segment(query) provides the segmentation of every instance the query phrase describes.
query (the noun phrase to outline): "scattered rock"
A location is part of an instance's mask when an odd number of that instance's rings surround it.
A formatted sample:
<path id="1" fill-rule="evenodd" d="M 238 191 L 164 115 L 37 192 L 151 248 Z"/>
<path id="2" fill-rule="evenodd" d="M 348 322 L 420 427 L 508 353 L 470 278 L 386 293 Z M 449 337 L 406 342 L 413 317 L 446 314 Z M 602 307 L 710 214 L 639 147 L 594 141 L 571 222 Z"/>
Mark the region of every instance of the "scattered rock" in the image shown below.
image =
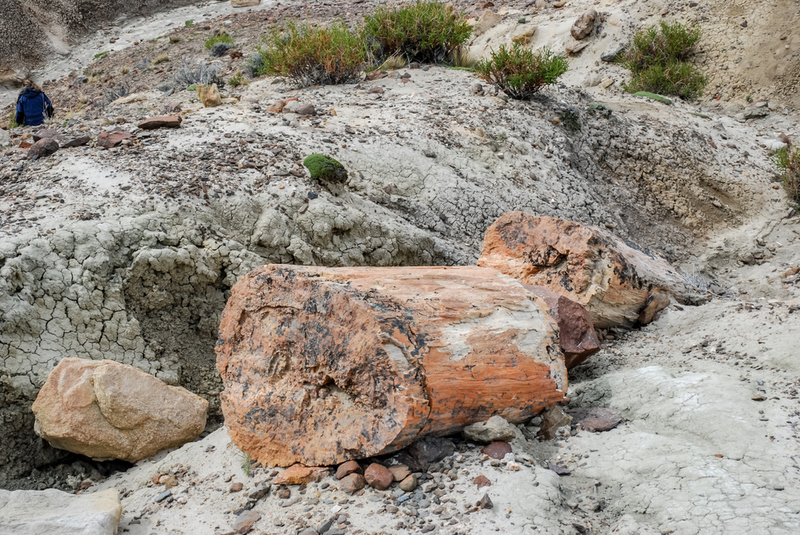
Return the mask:
<path id="1" fill-rule="evenodd" d="M 126 139 L 130 139 L 132 135 L 125 132 L 117 131 L 112 132 L 104 132 L 98 135 L 97 140 L 97 146 L 108 149 L 118 146 Z"/>
<path id="2" fill-rule="evenodd" d="M 605 77 L 601 80 L 600 85 L 603 89 L 607 89 L 609 87 L 614 84 L 614 80 L 608 77 Z"/>
<path id="3" fill-rule="evenodd" d="M 266 109 L 267 112 L 272 113 L 281 113 L 286 105 L 286 101 L 280 100 L 269 105 Z"/>
<path id="4" fill-rule="evenodd" d="M 0 129 L 0 147 L 7 147 L 11 146 L 11 139 L 10 134 L 8 130 Z"/>
<path id="5" fill-rule="evenodd" d="M 231 485 L 229 492 L 234 493 L 239 492 L 243 490 L 243 484 L 240 482 L 236 482 Z"/>
<path id="6" fill-rule="evenodd" d="M 418 482 L 416 474 L 410 474 L 400 482 L 398 487 L 405 492 L 413 492 L 417 488 Z"/>
<path id="7" fill-rule="evenodd" d="M 199 99 L 204 107 L 215 107 L 222 104 L 222 100 L 216 83 L 209 86 L 202 84 L 197 84 L 196 91 Z"/>
<path id="8" fill-rule="evenodd" d="M 351 460 L 340 465 L 337 470 L 335 476 L 338 481 L 349 475 L 355 473 L 361 473 L 362 471 L 361 467 L 357 461 Z"/>
<path id="9" fill-rule="evenodd" d="M 307 103 L 302 103 L 297 106 L 295 113 L 302 116 L 312 116 L 316 115 L 316 110 L 313 104 Z"/>
<path id="10" fill-rule="evenodd" d="M 35 160 L 47 157 L 53 154 L 59 150 L 59 144 L 55 139 L 49 138 L 43 138 L 33 144 L 28 150 L 27 156 L 29 160 Z"/>
<path id="11" fill-rule="evenodd" d="M 610 430 L 617 426 L 623 419 L 621 413 L 616 410 L 608 408 L 577 408 L 566 411 L 572 418 L 572 424 L 576 425 L 580 424 L 583 429 L 592 432 L 601 432 Z"/>
<path id="12" fill-rule="evenodd" d="M 356 473 L 352 473 L 341 480 L 339 486 L 340 490 L 352 494 L 361 490 L 366 486 L 366 481 L 364 477 L 360 474 Z"/>
<path id="13" fill-rule="evenodd" d="M 491 482 L 487 477 L 483 475 L 479 475 L 473 480 L 473 484 L 476 484 L 478 489 L 485 487 L 491 486 Z"/>
<path id="14" fill-rule="evenodd" d="M 470 425 L 464 428 L 462 432 L 466 438 L 476 442 L 488 443 L 496 441 L 503 441 L 507 442 L 513 440 L 516 436 L 515 428 L 502 417 L 495 415 L 490 418 L 486 421 Z"/>
<path id="15" fill-rule="evenodd" d="M 553 405 L 545 409 L 541 414 L 540 435 L 544 440 L 551 440 L 555 438 L 558 428 L 571 426 L 572 421 L 572 417 L 565 413 L 562 407 L 558 405 Z"/>
<path id="16" fill-rule="evenodd" d="M 452 455 L 455 451 L 455 444 L 449 439 L 431 436 L 426 436 L 412 444 L 408 449 L 409 454 L 417 459 L 418 462 L 427 464 L 434 463 Z"/>
<path id="17" fill-rule="evenodd" d="M 502 19 L 502 15 L 493 12 L 487 9 L 480 15 L 480 19 L 475 25 L 473 29 L 473 36 L 478 37 L 498 24 Z"/>
<path id="18" fill-rule="evenodd" d="M 44 139 L 55 138 L 59 136 L 58 130 L 53 129 L 45 129 L 37 132 L 32 135 L 34 142 Z"/>
<path id="19" fill-rule="evenodd" d="M 565 48 L 566 52 L 573 55 L 577 54 L 589 45 L 589 41 L 579 41 L 572 39 L 566 43 Z"/>
<path id="20" fill-rule="evenodd" d="M 748 107 L 744 112 L 744 119 L 754 119 L 761 118 L 765 117 L 769 115 L 769 111 L 767 107 Z"/>
<path id="21" fill-rule="evenodd" d="M 308 467 L 301 464 L 295 464 L 280 473 L 272 482 L 273 485 L 299 485 L 304 483 L 308 483 L 319 480 L 329 469 L 322 467 Z"/>
<path id="22" fill-rule="evenodd" d="M 234 532 L 238 535 L 243 535 L 252 531 L 254 523 L 261 519 L 261 515 L 253 510 L 246 510 L 239 514 L 233 528 Z"/>
<path id="23" fill-rule="evenodd" d="M 168 115 L 166 116 L 159 116 L 146 119 L 142 121 L 138 124 L 138 127 L 143 130 L 148 130 L 167 127 L 168 128 L 179 128 L 182 122 L 182 117 L 178 115 Z"/>
<path id="24" fill-rule="evenodd" d="M 256 6 L 260 4 L 261 0 L 231 0 L 231 6 L 234 8 L 240 8 L 251 7 Z"/>
<path id="25" fill-rule="evenodd" d="M 555 463 L 548 461 L 548 468 L 555 473 L 560 476 L 566 476 L 571 474 L 571 471 L 568 469 Z"/>
<path id="26" fill-rule="evenodd" d="M 598 15 L 596 10 L 592 9 L 589 9 L 579 18 L 575 22 L 571 28 L 570 32 L 573 38 L 579 41 L 585 38 L 592 32 Z"/>
<path id="27" fill-rule="evenodd" d="M 602 61 L 611 63 L 617 60 L 620 54 L 626 50 L 626 45 L 623 44 L 613 51 L 601 54 L 601 59 Z"/>
<path id="28" fill-rule="evenodd" d="M 122 509 L 117 489 L 109 489 L 91 494 L 75 495 L 53 489 L 39 491 L 20 490 L 14 491 L 0 490 L 0 533 L 11 535 L 67 534 L 72 535 L 116 535 Z"/>
<path id="29" fill-rule="evenodd" d="M 369 89 L 368 92 L 372 94 L 383 94 L 385 91 L 382 87 L 378 86 L 374 86 Z"/>
<path id="30" fill-rule="evenodd" d="M 508 453 L 512 453 L 512 449 L 510 445 L 506 442 L 497 441 L 489 444 L 480 450 L 482 453 L 492 458 L 500 460 L 504 458 Z"/>
<path id="31" fill-rule="evenodd" d="M 158 379 L 134 367 L 108 360 L 95 361 L 75 358 L 64 358 L 50 374 L 32 406 L 35 417 L 35 431 L 53 446 L 101 460 L 118 459 L 134 462 L 152 455 L 163 449 L 177 447 L 197 438 L 205 426 L 208 401 L 180 387 L 169 386 Z"/>
<path id="32" fill-rule="evenodd" d="M 394 481 L 399 482 L 411 475 L 411 471 L 409 467 L 403 464 L 391 466 L 387 469 L 393 474 Z"/>
<path id="33" fill-rule="evenodd" d="M 512 37 L 512 42 L 520 45 L 521 46 L 528 46 L 532 42 L 537 28 L 533 26 L 523 30 L 522 32 Z"/>
<path id="34" fill-rule="evenodd" d="M 376 463 L 372 463 L 364 472 L 364 477 L 367 483 L 372 487 L 378 490 L 385 490 L 389 488 L 394 479 L 392 473 L 387 468 L 380 464 Z"/>
<path id="35" fill-rule="evenodd" d="M 77 137 L 70 140 L 63 144 L 60 148 L 73 148 L 77 147 L 84 146 L 89 143 L 91 139 L 90 136 L 80 136 L 82 137 Z"/>
<path id="36" fill-rule="evenodd" d="M 481 509 L 493 509 L 493 503 L 488 494 L 484 494 L 484 495 L 479 501 L 476 505 Z"/>

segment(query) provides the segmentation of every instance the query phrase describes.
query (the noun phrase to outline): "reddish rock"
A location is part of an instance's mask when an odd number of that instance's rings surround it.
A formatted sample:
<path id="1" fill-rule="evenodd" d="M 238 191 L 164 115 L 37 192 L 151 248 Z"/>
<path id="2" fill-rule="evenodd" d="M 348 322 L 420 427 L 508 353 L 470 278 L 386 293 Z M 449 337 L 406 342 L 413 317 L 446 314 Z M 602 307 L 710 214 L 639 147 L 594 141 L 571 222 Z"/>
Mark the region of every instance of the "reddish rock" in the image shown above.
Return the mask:
<path id="1" fill-rule="evenodd" d="M 25 141 L 21 141 L 18 146 L 19 149 L 27 149 L 33 146 L 33 144 L 29 142 Z"/>
<path id="2" fill-rule="evenodd" d="M 234 286 L 221 320 L 216 362 L 225 386 L 220 400 L 231 439 L 252 458 L 267 466 L 292 464 L 329 465 L 396 451 L 429 434 L 446 434 L 496 414 L 515 424 L 537 415 L 543 408 L 563 400 L 567 384 L 566 370 L 555 331 L 555 323 L 544 302 L 517 282 L 491 269 L 472 267 L 438 268 L 334 268 L 268 265 L 249 273 Z"/>
<path id="3" fill-rule="evenodd" d="M 492 458 L 497 459 L 502 459 L 507 454 L 512 452 L 512 448 L 507 442 L 495 441 L 482 448 L 481 452 Z"/>
<path id="4" fill-rule="evenodd" d="M 329 469 L 322 467 L 310 467 L 299 464 L 295 464 L 282 472 L 273 480 L 272 485 L 299 485 L 305 483 L 309 483 L 321 479 Z"/>
<path id="5" fill-rule="evenodd" d="M 165 116 L 159 116 L 146 119 L 142 121 L 138 124 L 138 127 L 143 130 L 148 130 L 167 127 L 168 128 L 179 128 L 182 122 L 182 117 L 178 115 L 167 115 Z"/>
<path id="6" fill-rule="evenodd" d="M 336 479 L 340 480 L 349 475 L 353 473 L 361 473 L 362 471 L 361 467 L 358 462 L 351 460 L 341 464 L 338 468 L 336 472 Z"/>
<path id="7" fill-rule="evenodd" d="M 236 482 L 231 485 L 231 486 L 229 490 L 232 494 L 233 493 L 239 492 L 243 490 L 243 484 L 240 482 Z"/>
<path id="8" fill-rule="evenodd" d="M 266 111 L 272 113 L 281 113 L 286 104 L 286 101 L 280 100 L 273 103 L 266 108 Z"/>
<path id="9" fill-rule="evenodd" d="M 476 484 L 478 489 L 485 487 L 491 486 L 491 482 L 487 477 L 483 475 L 479 475 L 473 480 L 473 484 Z"/>
<path id="10" fill-rule="evenodd" d="M 600 350 L 600 343 L 590 317 L 585 308 L 578 303 L 560 294 L 541 286 L 524 285 L 528 290 L 540 297 L 546 302 L 559 327 L 559 340 L 560 346 L 565 356 L 566 368 L 570 369 L 585 361 L 589 357 Z"/>
<path id="11" fill-rule="evenodd" d="M 345 477 L 340 481 L 339 486 L 340 490 L 352 494 L 362 489 L 366 486 L 366 482 L 365 478 L 360 474 L 354 473 Z"/>
<path id="12" fill-rule="evenodd" d="M 382 94 L 386 91 L 381 87 L 379 86 L 375 86 L 371 88 L 370 88 L 368 92 L 374 94 Z"/>
<path id="13" fill-rule="evenodd" d="M 372 487 L 378 490 L 385 490 L 389 488 L 394 480 L 394 478 L 390 470 L 378 463 L 373 463 L 364 471 L 364 477 L 367 483 Z"/>
<path id="14" fill-rule="evenodd" d="M 572 424 L 576 425 L 580 424 L 583 429 L 593 432 L 600 432 L 607 431 L 616 427 L 623 419 L 621 413 L 616 410 L 608 408 L 578 408 L 567 411 L 572 418 Z"/>
<path id="15" fill-rule="evenodd" d="M 55 139 L 49 138 L 43 138 L 34 143 L 28 150 L 27 156 L 29 160 L 34 160 L 50 156 L 59 150 L 59 144 Z"/>
<path id="16" fill-rule="evenodd" d="M 108 149 L 115 147 L 121 144 L 123 140 L 131 138 L 133 136 L 125 132 L 116 131 L 114 132 L 104 132 L 98 135 L 97 140 L 97 146 Z"/>
<path id="17" fill-rule="evenodd" d="M 407 465 L 402 464 L 388 467 L 388 469 L 392 474 L 394 481 L 399 482 L 407 478 L 411 473 L 410 469 Z"/>
<path id="18" fill-rule="evenodd" d="M 520 212 L 510 212 L 500 217 L 486 232 L 481 256 L 478 262 L 480 266 L 493 267 L 527 284 L 545 287 L 569 298 L 585 307 L 595 327 L 604 328 L 618 326 L 630 327 L 639 323 L 641 312 L 653 301 L 652 294 L 658 292 L 671 296 L 681 302 L 696 303 L 701 298 L 666 260 L 628 241 L 623 240 L 600 228 L 548 217 L 539 217 Z M 654 315 L 659 306 L 664 306 L 664 300 L 660 298 L 643 319 Z"/>

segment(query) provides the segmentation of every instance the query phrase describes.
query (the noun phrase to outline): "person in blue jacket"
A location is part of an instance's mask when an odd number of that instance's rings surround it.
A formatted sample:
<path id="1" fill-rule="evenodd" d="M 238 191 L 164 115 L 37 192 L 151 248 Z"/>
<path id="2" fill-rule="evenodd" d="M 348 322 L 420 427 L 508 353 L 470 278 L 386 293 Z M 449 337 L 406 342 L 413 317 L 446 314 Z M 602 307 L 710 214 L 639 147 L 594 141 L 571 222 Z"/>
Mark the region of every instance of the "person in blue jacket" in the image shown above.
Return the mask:
<path id="1" fill-rule="evenodd" d="M 46 118 L 52 117 L 54 113 L 52 103 L 39 87 L 30 80 L 25 80 L 25 87 L 20 94 L 17 101 L 15 120 L 17 124 L 27 126 L 34 126 L 43 124 Z"/>

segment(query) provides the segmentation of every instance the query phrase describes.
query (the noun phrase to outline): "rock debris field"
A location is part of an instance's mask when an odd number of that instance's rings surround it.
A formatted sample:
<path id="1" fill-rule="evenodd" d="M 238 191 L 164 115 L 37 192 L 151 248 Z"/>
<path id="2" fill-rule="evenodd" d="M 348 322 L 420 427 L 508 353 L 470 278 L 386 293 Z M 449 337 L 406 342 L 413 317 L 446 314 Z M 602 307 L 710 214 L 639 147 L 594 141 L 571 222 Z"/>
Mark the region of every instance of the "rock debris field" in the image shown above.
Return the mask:
<path id="1" fill-rule="evenodd" d="M 222 105 L 205 108 L 195 92 L 169 86 L 182 61 L 209 60 L 227 77 L 242 69 L 268 25 L 306 16 L 306 5 L 265 2 L 243 10 L 219 2 L 185 7 L 109 25 L 51 62 L 46 90 L 60 114 L 47 126 L 0 130 L 0 416 L 5 431 L 0 450 L 1 528 L 9 509 L 25 510 L 13 493 L 55 488 L 82 497 L 96 495 L 97 530 L 131 534 L 447 534 L 792 534 L 800 532 L 800 355 L 800 215 L 787 200 L 770 155 L 783 138 L 798 139 L 797 83 L 800 45 L 792 2 L 780 2 L 771 10 L 757 2 L 550 2 L 542 0 L 498 5 L 456 3 L 482 28 L 469 44 L 476 57 L 522 33 L 563 53 L 574 21 L 591 7 L 598 12 L 597 24 L 560 82 L 528 101 L 511 100 L 471 72 L 438 65 L 407 65 L 357 83 L 297 89 L 287 78 L 259 77 L 221 91 Z M 222 385 L 215 352 L 224 307 L 236 282 L 265 263 L 337 267 L 476 266 L 486 231 L 503 214 L 518 211 L 592 225 L 663 256 L 698 297 L 690 303 L 671 301 L 647 326 L 598 328 L 600 351 L 569 371 L 567 401 L 523 422 L 494 421 L 487 436 L 469 432 L 425 439 L 398 453 L 311 472 L 264 466 L 232 443 L 221 414 Z M 209 402 L 207 430 L 195 441 L 137 462 L 97 461 L 53 448 L 35 434 L 32 404 L 54 367 L 65 357 L 119 361 L 188 390 Z M 700 100 L 668 105 L 624 92 L 625 69 L 599 59 L 638 30 L 667 16 L 702 24 L 701 66 L 709 70 L 710 82 Z M 311 153 L 329 154 L 348 169 L 347 181 L 335 184 L 313 180 L 302 162 Z M 202 43 L 220 27 L 231 33 L 241 54 L 210 59 Z M 354 20 L 375 5 L 330 3 L 309 18 Z M 34 159 L 28 147 L 40 138 L 56 140 L 58 149 Z M 151 130 L 142 121 L 157 116 L 179 116 L 181 120 Z M 577 130 L 564 123 L 564 112 L 577 113 Z"/>

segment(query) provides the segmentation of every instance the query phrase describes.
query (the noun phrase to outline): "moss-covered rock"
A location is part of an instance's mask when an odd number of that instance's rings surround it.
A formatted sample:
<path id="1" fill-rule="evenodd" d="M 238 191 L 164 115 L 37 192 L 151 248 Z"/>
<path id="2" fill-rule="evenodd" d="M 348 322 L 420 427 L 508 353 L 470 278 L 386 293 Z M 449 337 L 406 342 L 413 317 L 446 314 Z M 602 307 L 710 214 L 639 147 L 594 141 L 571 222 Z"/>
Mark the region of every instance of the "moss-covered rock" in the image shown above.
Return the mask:
<path id="1" fill-rule="evenodd" d="M 348 174 L 343 165 L 332 157 L 320 154 L 312 154 L 304 159 L 303 164 L 309 171 L 312 179 L 333 182 L 344 182 L 347 178 Z"/>

